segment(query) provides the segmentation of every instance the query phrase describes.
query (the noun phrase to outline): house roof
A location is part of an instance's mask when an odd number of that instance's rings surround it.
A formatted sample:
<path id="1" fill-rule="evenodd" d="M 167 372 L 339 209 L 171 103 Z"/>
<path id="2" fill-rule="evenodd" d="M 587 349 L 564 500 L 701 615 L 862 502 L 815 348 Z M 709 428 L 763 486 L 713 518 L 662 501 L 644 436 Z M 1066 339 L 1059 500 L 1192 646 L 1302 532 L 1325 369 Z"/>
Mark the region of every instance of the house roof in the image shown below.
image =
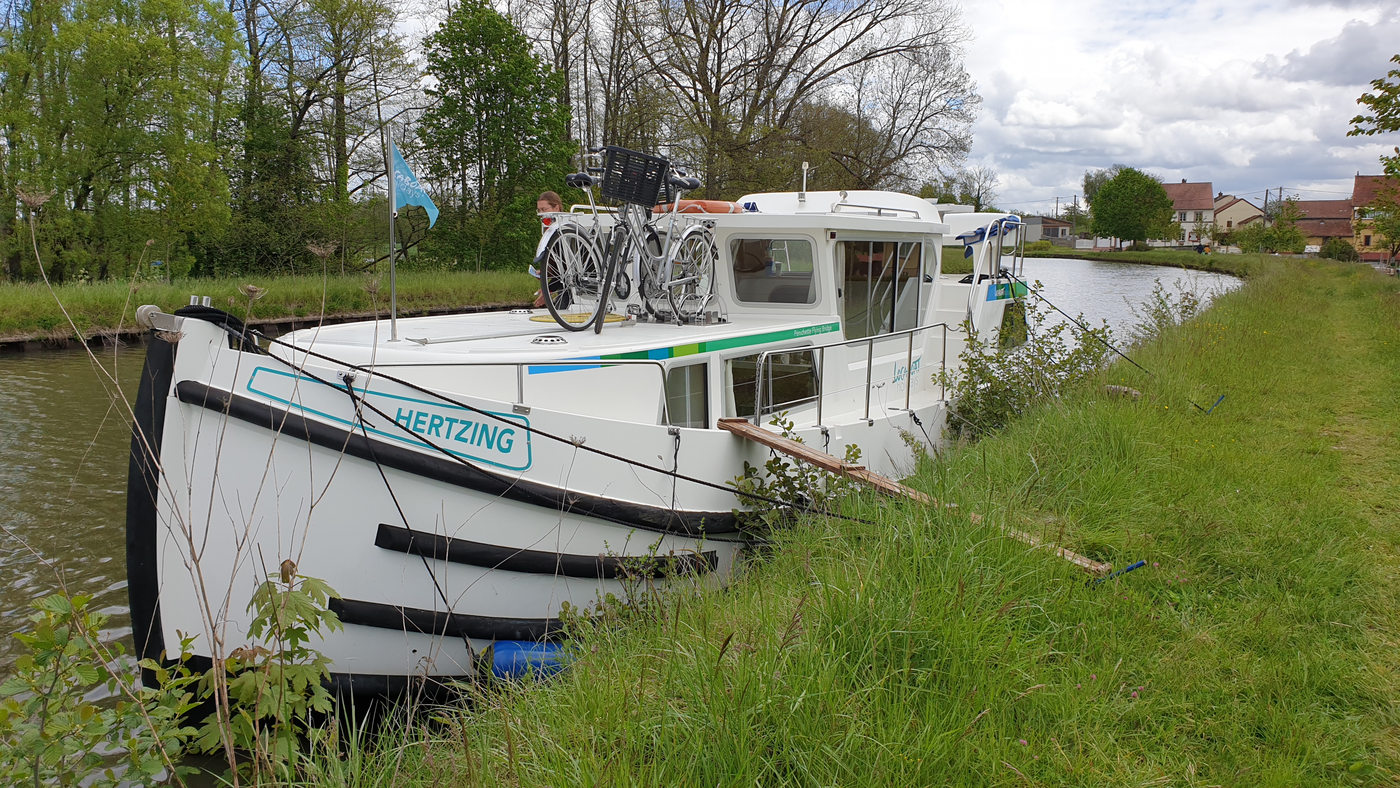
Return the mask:
<path id="1" fill-rule="evenodd" d="M 1230 197 L 1227 201 L 1222 204 L 1218 204 L 1215 208 L 1217 215 L 1225 211 L 1239 203 L 1242 203 L 1262 215 L 1262 210 L 1249 201 L 1242 198 Z"/>
<path id="2" fill-rule="evenodd" d="M 1382 187 L 1388 184 L 1390 187 L 1400 189 L 1400 178 L 1389 177 L 1382 175 L 1359 175 L 1355 177 L 1352 202 L 1356 207 L 1370 206 L 1376 199 Z"/>
<path id="3" fill-rule="evenodd" d="M 1345 219 L 1349 221 L 1352 216 L 1352 200 L 1310 200 L 1308 201 L 1298 201 L 1297 205 L 1303 216 L 1309 219 Z"/>
<path id="4" fill-rule="evenodd" d="M 1344 219 L 1331 218 L 1321 219 L 1306 218 L 1296 221 L 1296 227 L 1307 237 L 1319 237 L 1323 238 L 1336 237 L 1350 238 L 1354 236 L 1350 218 Z"/>
<path id="5" fill-rule="evenodd" d="M 1169 197 L 1173 200 L 1174 210 L 1210 210 L 1214 208 L 1213 190 L 1211 182 L 1195 183 L 1188 183 L 1184 181 L 1178 184 L 1170 183 L 1163 184 L 1164 189 Z"/>

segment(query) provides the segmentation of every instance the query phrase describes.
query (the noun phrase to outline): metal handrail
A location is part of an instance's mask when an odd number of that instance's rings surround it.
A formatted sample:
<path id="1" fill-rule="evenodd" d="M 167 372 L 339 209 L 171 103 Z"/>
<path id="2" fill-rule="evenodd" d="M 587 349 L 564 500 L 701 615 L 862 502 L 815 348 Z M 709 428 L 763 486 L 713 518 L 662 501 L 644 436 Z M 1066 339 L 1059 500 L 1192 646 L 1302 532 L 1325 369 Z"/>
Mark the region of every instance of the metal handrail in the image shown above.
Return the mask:
<path id="1" fill-rule="evenodd" d="M 1014 218 L 1019 230 L 1025 226 L 1018 216 L 1012 215 L 1005 215 L 992 220 L 983 228 L 983 237 L 981 253 L 974 258 L 971 286 L 968 295 L 966 308 L 967 318 L 973 329 L 977 329 L 974 320 L 973 307 L 980 282 L 978 267 L 979 262 L 988 262 L 987 276 L 994 281 L 999 277 L 1001 260 L 1006 229 L 1004 225 Z M 993 267 L 988 259 L 992 257 L 991 250 L 992 246 L 991 241 L 993 225 L 997 227 L 996 238 L 995 273 L 991 270 Z M 1018 232 L 1018 245 L 1023 244 L 1025 232 Z"/>
<path id="2" fill-rule="evenodd" d="M 844 207 L 871 210 L 875 211 L 877 216 L 883 216 L 886 211 L 897 217 L 899 213 L 906 213 L 910 214 L 917 219 L 922 219 L 922 215 L 918 210 L 906 208 L 900 208 L 884 206 L 879 206 L 850 203 L 843 200 L 832 204 L 830 213 L 840 213 L 840 209 Z"/>
<path id="3" fill-rule="evenodd" d="M 839 340 L 819 345 L 808 345 L 768 350 L 758 354 L 755 370 L 754 424 L 760 426 L 763 414 L 764 369 L 770 355 L 777 353 L 798 352 L 812 352 L 818 354 L 815 360 L 817 367 L 817 402 L 816 425 L 821 427 L 825 375 L 824 354 L 826 349 L 866 343 L 867 349 L 864 418 L 869 421 L 873 360 L 873 346 L 875 342 L 905 335 L 909 336 L 906 364 L 906 393 L 905 410 L 909 409 L 913 378 L 912 357 L 915 333 L 936 328 L 942 329 L 942 352 L 940 362 L 940 371 L 946 369 L 948 323 L 941 322 L 849 340 Z M 940 374 L 940 400 L 946 400 L 946 383 Z"/>

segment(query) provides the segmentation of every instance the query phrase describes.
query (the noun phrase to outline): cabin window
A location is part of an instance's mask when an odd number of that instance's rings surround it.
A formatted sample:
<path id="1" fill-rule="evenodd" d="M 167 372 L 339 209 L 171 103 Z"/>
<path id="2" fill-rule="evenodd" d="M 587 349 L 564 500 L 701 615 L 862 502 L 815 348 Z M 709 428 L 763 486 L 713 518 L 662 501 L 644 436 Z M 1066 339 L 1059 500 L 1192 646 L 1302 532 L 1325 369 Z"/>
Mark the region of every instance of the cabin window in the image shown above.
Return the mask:
<path id="1" fill-rule="evenodd" d="M 707 393 L 707 364 L 702 363 L 670 368 L 667 374 L 667 412 L 669 424 L 674 426 L 694 428 L 706 428 L 708 424 Z"/>
<path id="2" fill-rule="evenodd" d="M 841 243 L 840 258 L 842 262 L 842 324 L 847 339 L 855 339 L 916 327 L 919 313 L 919 283 L 921 279 L 922 245 L 917 243 L 886 241 L 846 241 Z"/>
<path id="3" fill-rule="evenodd" d="M 813 249 L 810 241 L 786 239 L 736 239 L 730 241 L 730 250 L 737 300 L 744 303 L 812 304 L 816 302 Z"/>
<path id="4" fill-rule="evenodd" d="M 763 415 L 789 410 L 795 406 L 815 400 L 817 393 L 817 373 L 813 359 L 813 352 L 808 349 L 769 354 L 764 365 Z M 733 415 L 747 419 L 754 416 L 755 378 L 758 355 L 752 355 L 733 359 L 729 362 L 730 386 L 733 399 Z"/>

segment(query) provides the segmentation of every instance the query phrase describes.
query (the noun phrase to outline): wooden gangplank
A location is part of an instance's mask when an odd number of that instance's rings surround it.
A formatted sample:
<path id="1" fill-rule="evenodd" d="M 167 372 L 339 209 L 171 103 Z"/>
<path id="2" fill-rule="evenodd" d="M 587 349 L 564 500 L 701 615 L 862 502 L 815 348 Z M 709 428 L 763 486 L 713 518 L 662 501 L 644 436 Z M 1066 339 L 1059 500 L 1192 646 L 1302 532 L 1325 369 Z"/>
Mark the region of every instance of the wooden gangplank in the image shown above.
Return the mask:
<path id="1" fill-rule="evenodd" d="M 923 492 L 908 487 L 859 465 L 848 463 L 832 455 L 764 429 L 746 419 L 736 418 L 721 418 L 716 422 L 719 428 L 832 473 L 861 481 L 889 496 L 906 498 L 927 504 L 936 504 L 935 500 Z M 1105 575 L 1112 569 L 1111 564 L 1098 562 L 1052 543 L 1043 542 L 1033 535 L 1015 529 L 1005 528 L 1007 535 L 1034 547 L 1043 547 L 1091 574 Z M 974 513 L 969 516 L 976 522 L 980 522 L 981 517 Z"/>
<path id="2" fill-rule="evenodd" d="M 871 471 L 864 466 L 848 463 L 832 455 L 815 449 L 807 445 L 776 434 L 741 418 L 720 418 L 717 424 L 719 428 L 832 473 L 861 481 L 890 496 L 907 498 L 924 503 L 934 503 L 933 499 L 926 494 Z"/>

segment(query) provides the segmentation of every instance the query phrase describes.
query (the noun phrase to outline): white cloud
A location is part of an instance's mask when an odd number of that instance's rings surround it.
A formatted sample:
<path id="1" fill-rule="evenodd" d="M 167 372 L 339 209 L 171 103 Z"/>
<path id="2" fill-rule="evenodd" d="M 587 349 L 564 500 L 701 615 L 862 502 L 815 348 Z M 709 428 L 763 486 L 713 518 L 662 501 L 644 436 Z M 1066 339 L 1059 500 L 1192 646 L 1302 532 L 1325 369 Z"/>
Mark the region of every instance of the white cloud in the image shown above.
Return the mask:
<path id="1" fill-rule="evenodd" d="M 1141 167 L 1168 179 L 1211 180 L 1217 190 L 1242 194 L 1270 187 L 1349 192 L 1354 172 L 1379 171 L 1378 156 L 1400 140 L 1345 137 L 1365 83 L 1384 74 L 1388 57 L 1400 49 L 1400 10 L 1379 3 L 1278 0 L 1154 3 L 1105 0 L 1054 4 L 1024 0 L 996 0 L 965 8 L 965 20 L 976 33 L 968 48 L 968 68 L 983 90 L 984 104 L 975 131 L 973 160 L 994 165 L 1002 174 L 1002 202 L 1028 211 L 1078 192 L 1084 170 L 1120 163 Z"/>

